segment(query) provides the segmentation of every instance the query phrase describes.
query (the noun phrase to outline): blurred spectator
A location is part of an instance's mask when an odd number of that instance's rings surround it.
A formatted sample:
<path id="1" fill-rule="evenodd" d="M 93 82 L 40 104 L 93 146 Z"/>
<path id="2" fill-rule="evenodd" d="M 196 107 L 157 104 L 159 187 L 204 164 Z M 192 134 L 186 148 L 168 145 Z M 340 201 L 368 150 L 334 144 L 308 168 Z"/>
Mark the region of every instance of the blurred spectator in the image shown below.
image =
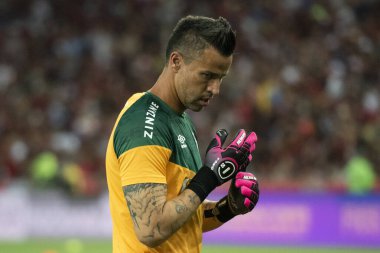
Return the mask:
<path id="1" fill-rule="evenodd" d="M 33 182 L 35 186 L 44 188 L 45 187 L 53 185 L 51 184 L 56 184 L 56 180 L 58 177 L 58 160 L 55 154 L 47 151 L 48 152 L 43 152 L 37 155 L 32 162 L 30 170 L 31 170 L 31 177 Z"/>
<path id="2" fill-rule="evenodd" d="M 372 164 L 364 156 L 360 155 L 354 155 L 348 162 L 345 169 L 346 175 L 346 180 L 347 188 L 351 193 L 356 194 L 366 194 L 372 192 L 374 188 L 375 180 L 375 176 Z"/>
<path id="3" fill-rule="evenodd" d="M 0 2 L 0 186 L 19 178 L 28 178 L 33 162 L 41 152 L 48 150 L 57 157 L 58 173 L 72 193 L 94 196 L 104 187 L 104 154 L 107 140 L 116 115 L 132 93 L 147 90 L 160 72 L 165 58 L 161 53 L 171 27 L 178 18 L 186 14 L 224 16 L 237 28 L 239 42 L 231 72 L 224 82 L 220 96 L 202 113 L 193 115 L 197 124 L 201 153 L 215 129 L 223 127 L 235 132 L 238 128 L 254 129 L 259 134 L 259 144 L 254 156 L 254 169 L 265 185 L 294 185 L 310 189 L 324 190 L 339 187 L 344 183 L 344 169 L 360 142 L 368 160 L 373 165 L 375 176 L 380 174 L 380 77 L 379 72 L 380 46 L 380 2 L 372 0 L 360 1 L 356 0 L 324 1 L 311 0 L 291 1 L 210 1 L 112 0 L 108 1 L 90 0 L 68 1 L 28 0 L 5 0 Z M 78 186 L 78 182 L 87 182 L 85 186 Z"/>

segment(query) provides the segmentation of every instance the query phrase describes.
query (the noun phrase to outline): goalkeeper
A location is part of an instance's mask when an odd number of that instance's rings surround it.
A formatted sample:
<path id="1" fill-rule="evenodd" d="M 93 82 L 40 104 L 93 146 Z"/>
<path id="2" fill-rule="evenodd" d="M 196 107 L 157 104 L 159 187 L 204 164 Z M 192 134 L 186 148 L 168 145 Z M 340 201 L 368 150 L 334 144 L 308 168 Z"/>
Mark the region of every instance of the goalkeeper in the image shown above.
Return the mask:
<path id="1" fill-rule="evenodd" d="M 251 160 L 257 138 L 255 133 L 240 130 L 229 144 L 224 144 L 228 134 L 225 130 L 218 130 L 207 149 L 203 163 L 199 153 L 194 126 L 185 110 L 200 111 L 219 92 L 220 84 L 230 68 L 235 44 L 235 35 L 229 23 L 223 18 L 214 19 L 205 17 L 186 16 L 179 21 L 169 39 L 166 51 L 166 63 L 160 76 L 149 91 L 135 94 L 128 99 L 117 119 L 109 140 L 106 156 L 106 167 L 110 206 L 113 228 L 113 253 L 136 252 L 200 252 L 202 244 L 202 233 L 216 228 L 237 215 L 247 213 L 253 209 L 258 200 L 259 192 L 256 178 L 245 170 Z M 217 202 L 206 201 L 206 197 L 216 187 L 232 179 L 229 192 L 226 197 Z"/>

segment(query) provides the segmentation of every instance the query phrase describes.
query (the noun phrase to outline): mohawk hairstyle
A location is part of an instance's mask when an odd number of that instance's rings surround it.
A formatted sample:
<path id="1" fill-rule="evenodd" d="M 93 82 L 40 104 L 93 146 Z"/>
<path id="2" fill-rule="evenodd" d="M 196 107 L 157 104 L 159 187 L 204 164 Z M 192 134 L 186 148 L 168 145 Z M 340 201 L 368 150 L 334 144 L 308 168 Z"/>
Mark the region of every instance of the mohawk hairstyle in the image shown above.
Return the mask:
<path id="1" fill-rule="evenodd" d="M 216 19 L 200 16 L 186 16 L 178 21 L 169 39 L 166 50 L 166 62 L 168 62 L 171 53 L 176 50 L 183 53 L 185 58 L 189 57 L 193 57 L 203 52 L 203 50 L 211 46 L 215 48 L 218 52 L 224 56 L 228 56 L 232 55 L 236 44 L 236 35 L 226 18 L 220 17 Z"/>

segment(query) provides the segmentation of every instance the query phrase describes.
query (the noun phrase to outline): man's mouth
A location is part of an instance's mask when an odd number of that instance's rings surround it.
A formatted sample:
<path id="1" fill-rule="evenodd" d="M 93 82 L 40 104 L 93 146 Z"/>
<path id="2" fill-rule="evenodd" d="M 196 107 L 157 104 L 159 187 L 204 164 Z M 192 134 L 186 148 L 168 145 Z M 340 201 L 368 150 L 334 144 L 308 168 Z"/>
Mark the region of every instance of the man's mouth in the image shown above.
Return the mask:
<path id="1" fill-rule="evenodd" d="M 212 98 L 201 98 L 200 101 L 202 106 L 207 106 L 209 103 L 211 99 Z"/>

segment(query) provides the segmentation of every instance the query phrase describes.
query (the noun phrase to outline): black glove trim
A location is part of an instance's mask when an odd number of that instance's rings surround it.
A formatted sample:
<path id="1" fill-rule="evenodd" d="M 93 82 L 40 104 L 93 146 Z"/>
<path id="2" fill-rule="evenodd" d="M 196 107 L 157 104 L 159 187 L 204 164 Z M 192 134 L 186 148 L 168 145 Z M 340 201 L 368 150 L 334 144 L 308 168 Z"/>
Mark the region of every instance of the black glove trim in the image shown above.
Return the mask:
<path id="1" fill-rule="evenodd" d="M 204 217 L 206 218 L 210 218 L 215 216 L 213 212 L 213 209 L 208 209 L 204 211 Z"/>
<path id="2" fill-rule="evenodd" d="M 229 206 L 228 197 L 227 195 L 220 200 L 218 202 L 212 211 L 214 215 L 220 222 L 224 223 L 230 220 L 236 216 L 237 215 L 233 214 Z"/>
<path id="3" fill-rule="evenodd" d="M 187 188 L 188 189 L 192 190 L 193 192 L 197 194 L 201 201 L 202 202 L 209 194 L 212 191 L 219 185 L 219 181 L 214 173 L 209 167 L 205 166 L 203 166 L 191 180 Z"/>

